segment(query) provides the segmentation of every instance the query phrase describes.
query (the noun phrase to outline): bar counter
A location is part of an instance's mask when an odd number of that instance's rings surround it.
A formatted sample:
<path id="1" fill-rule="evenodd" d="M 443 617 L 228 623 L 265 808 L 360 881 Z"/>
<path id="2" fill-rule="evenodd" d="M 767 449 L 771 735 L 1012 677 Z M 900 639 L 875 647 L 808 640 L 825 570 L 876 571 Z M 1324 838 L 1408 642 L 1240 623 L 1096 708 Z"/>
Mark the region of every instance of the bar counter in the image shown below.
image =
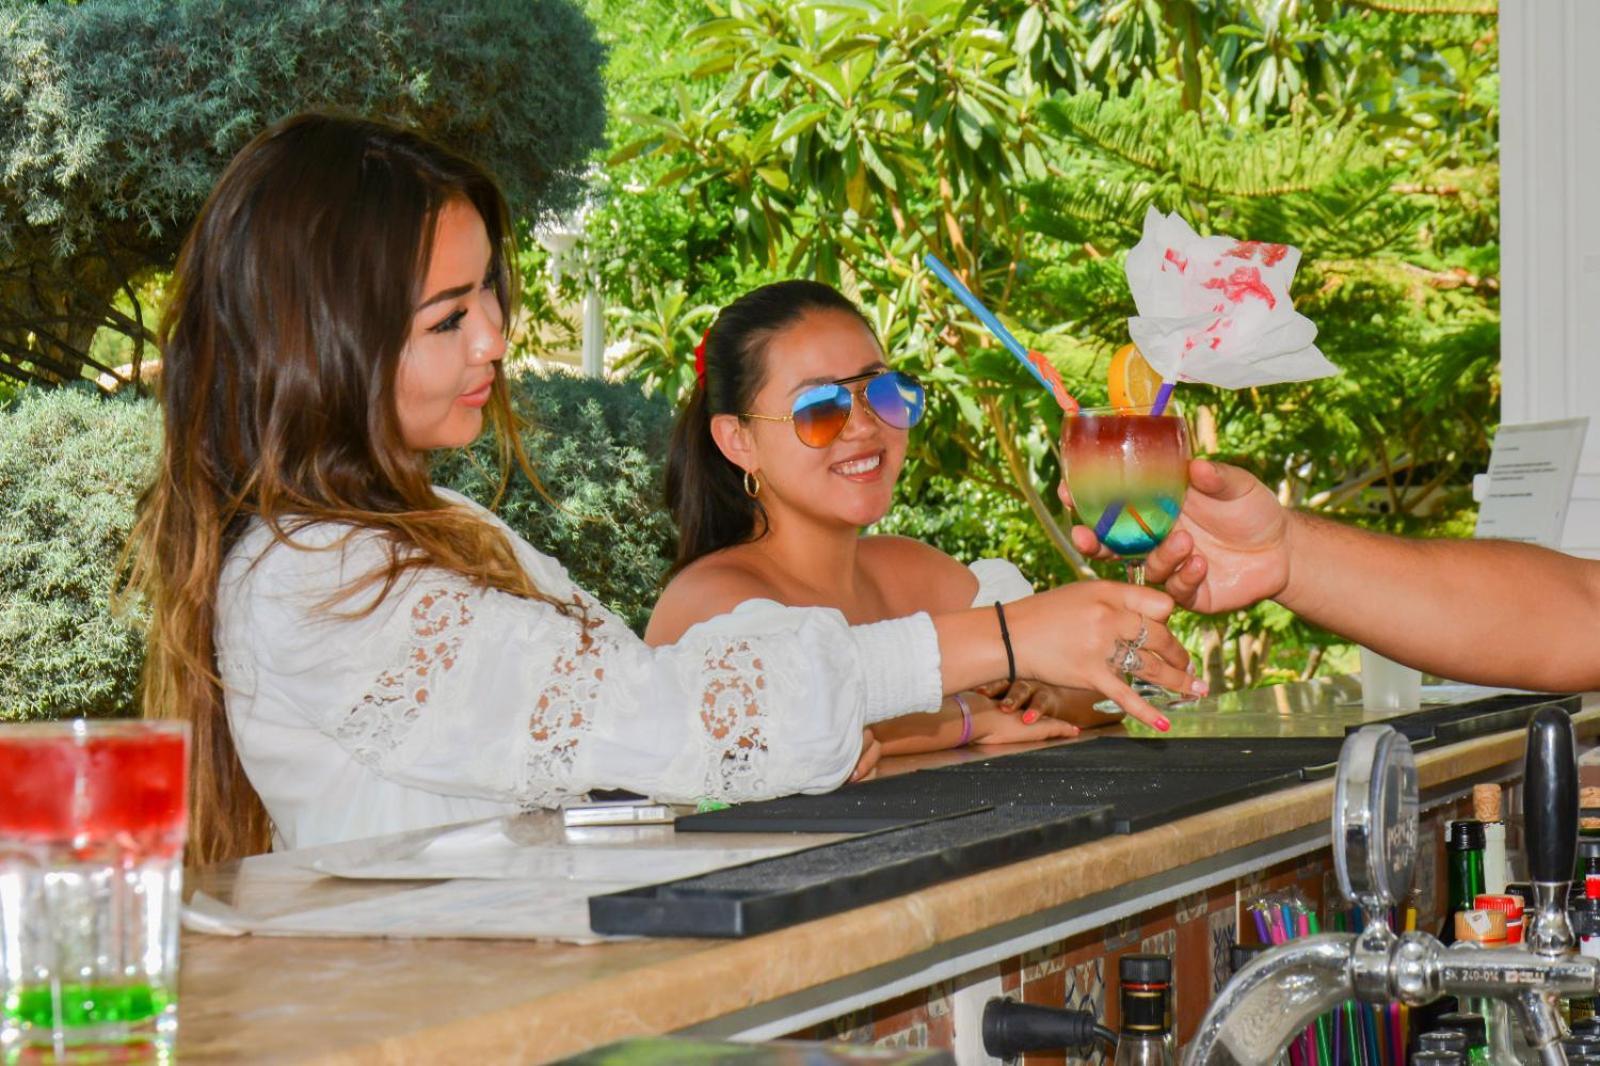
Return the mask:
<path id="1" fill-rule="evenodd" d="M 629 1036 L 678 1032 L 743 1039 L 776 1039 L 945 983 L 937 1024 L 905 1039 L 939 1044 L 952 1027 L 969 1055 L 982 1000 L 1001 991 L 1000 964 L 1160 907 L 1213 892 L 1221 914 L 1235 882 L 1327 849 L 1334 783 L 1328 777 L 1130 835 L 1113 836 L 768 934 L 741 940 L 639 940 L 586 946 L 520 941 L 233 938 L 184 933 L 178 1050 L 181 1061 L 360 1063 L 543 1062 Z M 1365 718 L 1355 683 L 1343 678 L 1226 694 L 1172 714 L 1175 736 L 1337 736 Z M 1516 729 L 1416 753 L 1425 810 L 1445 811 L 1480 781 L 1511 781 L 1520 776 L 1524 734 Z M 993 755 L 1009 749 L 964 750 L 885 761 L 885 775 Z M 1600 695 L 1586 695 L 1575 721 L 1582 751 L 1600 734 Z M 191 886 L 225 899 L 236 871 L 218 866 L 191 876 Z M 1195 1017 L 1205 1004 L 1191 1002 L 1184 1014 Z"/>

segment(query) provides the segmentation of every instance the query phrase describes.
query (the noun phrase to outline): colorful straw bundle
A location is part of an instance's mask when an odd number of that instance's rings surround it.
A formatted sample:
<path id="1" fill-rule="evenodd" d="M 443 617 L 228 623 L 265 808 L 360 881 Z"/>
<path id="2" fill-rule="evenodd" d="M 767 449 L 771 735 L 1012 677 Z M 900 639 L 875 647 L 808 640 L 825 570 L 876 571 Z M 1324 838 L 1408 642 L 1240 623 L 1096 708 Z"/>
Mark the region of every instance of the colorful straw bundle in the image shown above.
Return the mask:
<path id="1" fill-rule="evenodd" d="M 1350 1001 L 1318 1019 L 1290 1043 L 1288 1051 L 1289 1066 L 1404 1066 L 1406 1059 L 1408 1012 L 1397 1003 L 1381 1006 Z M 1261 943 L 1275 947 L 1321 932 L 1319 916 L 1296 891 L 1272 893 L 1245 906 Z M 1336 911 L 1330 917 L 1334 930 L 1360 933 L 1367 921 L 1359 907 L 1347 913 Z M 1415 910 L 1407 909 L 1405 928 L 1415 928 Z M 1392 912 L 1382 917 L 1394 929 L 1397 916 Z"/>

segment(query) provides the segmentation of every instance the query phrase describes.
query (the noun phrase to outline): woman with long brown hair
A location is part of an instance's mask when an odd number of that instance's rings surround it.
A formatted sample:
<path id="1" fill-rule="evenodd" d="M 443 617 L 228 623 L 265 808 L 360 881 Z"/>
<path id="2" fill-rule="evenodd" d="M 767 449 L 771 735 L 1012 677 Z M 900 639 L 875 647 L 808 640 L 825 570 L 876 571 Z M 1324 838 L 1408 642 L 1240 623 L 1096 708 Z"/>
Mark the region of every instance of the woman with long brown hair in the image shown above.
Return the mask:
<path id="1" fill-rule="evenodd" d="M 871 722 L 938 707 L 941 695 L 1014 670 L 1062 684 L 1094 685 L 1133 701 L 1106 656 L 1143 656 L 1155 681 L 1180 676 L 1186 658 L 1161 623 L 1172 607 L 1164 593 L 1107 583 L 1045 593 L 1010 605 L 1008 635 L 989 609 L 852 627 L 830 610 L 737 611 L 696 628 L 671 648 L 648 648 L 547 558 L 481 507 L 429 483 L 427 451 L 466 445 L 493 421 L 507 472 L 520 453 L 500 362 L 512 309 L 510 225 L 500 193 L 482 170 L 415 134 L 364 120 L 308 115 L 284 120 L 249 143 L 224 172 L 183 247 L 163 332 L 164 441 L 157 478 L 141 503 L 132 580 L 153 610 L 143 696 L 146 715 L 191 720 L 196 743 L 191 858 L 199 862 L 511 812 L 603 787 L 625 787 L 673 802 L 709 796 L 738 800 L 835 787 L 854 770 Z"/>

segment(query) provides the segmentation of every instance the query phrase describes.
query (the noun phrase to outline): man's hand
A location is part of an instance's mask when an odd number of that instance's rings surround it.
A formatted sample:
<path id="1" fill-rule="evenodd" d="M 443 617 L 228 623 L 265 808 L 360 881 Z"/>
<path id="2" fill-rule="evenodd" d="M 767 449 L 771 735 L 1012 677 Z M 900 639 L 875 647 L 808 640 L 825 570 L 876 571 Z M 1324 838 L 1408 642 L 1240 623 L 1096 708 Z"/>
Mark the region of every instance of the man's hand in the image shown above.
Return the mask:
<path id="1" fill-rule="evenodd" d="M 1292 515 L 1282 507 L 1266 486 L 1242 469 L 1205 460 L 1194 460 L 1190 467 L 1190 484 L 1176 528 L 1145 562 L 1147 579 L 1160 584 L 1183 607 L 1206 615 L 1235 609 L 1279 596 L 1289 583 Z M 1103 559 L 1115 558 L 1087 526 L 1073 527 L 1072 542 L 1087 556 Z M 1071 506 L 1069 487 L 1064 483 L 1057 489 L 1064 504 Z"/>

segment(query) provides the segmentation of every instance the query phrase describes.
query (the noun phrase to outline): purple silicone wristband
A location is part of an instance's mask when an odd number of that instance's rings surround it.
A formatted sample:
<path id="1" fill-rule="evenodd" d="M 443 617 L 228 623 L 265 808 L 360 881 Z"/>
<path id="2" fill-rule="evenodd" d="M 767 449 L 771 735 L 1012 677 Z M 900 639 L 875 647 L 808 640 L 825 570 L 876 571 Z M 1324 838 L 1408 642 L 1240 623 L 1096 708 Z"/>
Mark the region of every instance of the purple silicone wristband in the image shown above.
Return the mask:
<path id="1" fill-rule="evenodd" d="M 970 708 L 963 695 L 958 693 L 952 697 L 957 703 L 962 713 L 963 719 L 963 731 L 957 746 L 965 746 L 969 744 L 972 738 L 973 728 L 973 720 Z"/>

